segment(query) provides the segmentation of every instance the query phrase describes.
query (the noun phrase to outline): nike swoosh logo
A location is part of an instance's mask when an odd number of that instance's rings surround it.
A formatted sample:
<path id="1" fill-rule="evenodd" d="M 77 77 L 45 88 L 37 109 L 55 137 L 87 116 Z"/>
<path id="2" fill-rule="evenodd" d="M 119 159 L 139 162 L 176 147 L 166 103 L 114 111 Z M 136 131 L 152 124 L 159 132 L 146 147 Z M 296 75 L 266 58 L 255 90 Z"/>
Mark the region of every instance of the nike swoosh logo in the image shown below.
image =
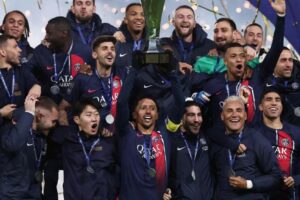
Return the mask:
<path id="1" fill-rule="evenodd" d="M 268 84 L 267 82 L 266 87 L 270 87 L 274 85 L 272 84 Z"/>
<path id="2" fill-rule="evenodd" d="M 177 147 L 177 151 L 180 151 L 186 148 L 187 147 Z"/>
<path id="3" fill-rule="evenodd" d="M 33 143 L 27 143 L 28 148 L 29 146 L 33 146 Z"/>
<path id="4" fill-rule="evenodd" d="M 123 57 L 127 55 L 127 53 L 123 54 L 119 54 L 119 57 Z"/>
<path id="5" fill-rule="evenodd" d="M 92 89 L 88 89 L 87 92 L 89 93 L 93 93 L 97 91 L 93 89 Z"/>
<path id="6" fill-rule="evenodd" d="M 55 68 L 52 66 L 47 66 L 46 68 L 47 70 L 51 70 Z"/>
<path id="7" fill-rule="evenodd" d="M 150 87 L 152 87 L 152 85 L 144 85 L 145 90 L 146 89 Z"/>

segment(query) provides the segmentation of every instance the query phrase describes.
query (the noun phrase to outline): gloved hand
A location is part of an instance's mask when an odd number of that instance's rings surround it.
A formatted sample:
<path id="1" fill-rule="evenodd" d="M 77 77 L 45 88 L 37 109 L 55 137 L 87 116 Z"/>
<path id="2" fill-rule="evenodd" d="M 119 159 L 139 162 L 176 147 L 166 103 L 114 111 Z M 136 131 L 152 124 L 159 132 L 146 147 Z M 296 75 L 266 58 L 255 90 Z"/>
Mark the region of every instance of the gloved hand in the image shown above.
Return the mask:
<path id="1" fill-rule="evenodd" d="M 193 100 L 202 106 L 209 102 L 210 101 L 209 97 L 212 95 L 204 91 L 201 91 L 197 93 L 193 93 L 192 96 Z"/>

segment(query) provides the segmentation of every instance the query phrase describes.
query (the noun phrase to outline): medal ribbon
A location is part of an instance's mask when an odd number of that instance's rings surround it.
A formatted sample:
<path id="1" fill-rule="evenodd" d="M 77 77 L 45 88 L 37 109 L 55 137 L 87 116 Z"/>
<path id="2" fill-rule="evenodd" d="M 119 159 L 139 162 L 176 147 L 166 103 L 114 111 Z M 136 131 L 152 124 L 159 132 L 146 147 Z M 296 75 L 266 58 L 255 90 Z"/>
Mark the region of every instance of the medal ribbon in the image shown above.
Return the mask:
<path id="1" fill-rule="evenodd" d="M 184 45 L 182 39 L 178 39 L 179 46 L 180 52 L 183 57 L 183 61 L 186 61 L 188 54 L 192 51 L 194 47 L 193 42 L 190 46 L 189 44 L 189 49 L 187 50 L 185 50 Z"/>
<path id="2" fill-rule="evenodd" d="M 68 62 L 69 66 L 69 74 L 70 72 L 70 66 L 71 68 L 70 63 L 71 61 L 70 56 L 73 46 L 73 40 L 72 42 L 67 53 L 67 55 L 64 61 L 61 71 L 58 74 L 57 72 L 58 68 L 57 70 L 56 55 L 56 53 L 53 54 L 54 70 L 54 80 L 56 83 L 57 85 L 58 78 L 62 73 L 64 69 L 67 62 Z"/>
<path id="3" fill-rule="evenodd" d="M 37 155 L 37 151 L 35 142 L 34 137 L 32 130 L 33 129 L 30 129 L 30 133 L 33 145 L 33 147 L 36 163 L 35 161 L 37 169 L 40 169 L 41 163 L 41 161 L 42 155 L 46 153 L 46 145 L 44 146 L 44 141 L 43 139 L 39 140 L 41 141 L 41 148 L 39 156 Z M 44 147 L 44 149 L 42 148 Z"/>
<path id="4" fill-rule="evenodd" d="M 84 34 L 83 34 L 80 26 L 77 26 L 77 30 L 80 36 L 82 42 L 86 45 L 90 45 L 91 41 L 92 41 L 92 37 L 94 33 L 93 33 L 95 29 L 95 24 L 93 21 L 91 33 L 88 35 L 87 40 L 86 39 L 84 36 Z"/>
<path id="5" fill-rule="evenodd" d="M 232 170 L 233 168 L 233 166 L 235 162 L 236 156 L 236 154 L 232 155 L 232 153 L 230 149 L 228 149 L 228 156 L 229 164 Z M 238 142 L 240 143 L 242 138 L 243 132 L 241 132 L 238 137 Z"/>
<path id="6" fill-rule="evenodd" d="M 133 51 L 136 51 L 141 49 L 141 44 L 142 40 L 140 39 L 141 40 L 134 41 L 133 46 Z"/>
<path id="7" fill-rule="evenodd" d="M 182 132 L 180 133 L 184 141 L 188 151 L 189 155 L 190 159 L 191 157 L 192 165 L 192 170 L 196 169 L 195 168 L 195 164 L 196 158 L 198 152 L 199 146 L 199 135 L 197 136 L 197 140 L 194 152 L 194 157 L 192 154 L 190 146 L 189 146 L 183 133 Z"/>
<path id="8" fill-rule="evenodd" d="M 77 132 L 78 138 L 78 140 L 81 145 L 85 158 L 87 165 L 88 168 L 90 165 L 90 157 L 92 152 L 96 146 L 100 141 L 100 135 L 97 140 L 95 140 L 91 146 L 91 148 L 88 154 L 87 152 L 84 145 L 82 140 L 79 134 L 79 132 Z"/>
<path id="9" fill-rule="evenodd" d="M 12 104 L 14 100 L 14 96 L 15 80 L 15 72 L 13 67 L 12 69 L 12 81 L 11 94 L 9 91 L 8 87 L 6 83 L 3 75 L 1 71 L 0 72 L 0 77 L 5 90 L 7 94 L 10 99 L 10 101 Z"/>
<path id="10" fill-rule="evenodd" d="M 97 68 L 96 70 L 95 68 L 95 72 L 99 79 L 101 84 L 101 89 L 103 93 L 106 103 L 107 101 L 107 105 L 110 111 L 112 103 L 112 95 L 113 81 L 113 77 L 112 73 L 110 74 L 108 82 L 108 85 L 106 85 L 104 81 L 103 80 L 103 79 L 98 72 Z"/>

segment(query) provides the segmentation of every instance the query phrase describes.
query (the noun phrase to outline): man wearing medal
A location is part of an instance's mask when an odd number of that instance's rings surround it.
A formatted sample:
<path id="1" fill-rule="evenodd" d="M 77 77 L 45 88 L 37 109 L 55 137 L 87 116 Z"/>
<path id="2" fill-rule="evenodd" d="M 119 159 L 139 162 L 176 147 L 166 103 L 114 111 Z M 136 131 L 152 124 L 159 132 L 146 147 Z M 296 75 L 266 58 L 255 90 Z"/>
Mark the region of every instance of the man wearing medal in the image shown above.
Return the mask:
<path id="1" fill-rule="evenodd" d="M 91 98 L 78 100 L 72 108 L 73 122 L 70 126 L 61 126 L 56 129 L 51 136 L 52 140 L 62 145 L 63 153 L 64 185 L 63 184 L 64 198 L 70 200 L 88 200 L 99 199 L 116 200 L 116 180 L 117 176 L 116 167 L 116 150 L 115 148 L 114 139 L 110 137 L 104 137 L 100 134 L 99 130 L 101 119 L 100 115 L 101 107 L 100 103 Z"/>
<path id="2" fill-rule="evenodd" d="M 159 108 L 154 97 L 134 93 L 133 87 L 138 69 L 134 67 L 130 72 L 124 84 L 120 94 L 117 105 L 117 112 L 116 127 L 119 137 L 120 160 L 121 174 L 121 182 L 119 200 L 128 199 L 135 200 L 139 199 L 152 200 L 161 200 L 166 189 L 170 163 L 170 144 L 168 134 L 174 134 L 168 132 L 174 132 L 178 129 L 184 106 L 184 99 L 179 81 L 175 71 L 171 73 L 172 90 L 175 98 L 173 109 L 169 111 L 167 120 L 160 125 L 157 124 Z M 133 106 L 129 106 L 130 95 L 134 95 L 135 99 Z M 131 112 L 132 123 L 129 122 Z"/>
<path id="3" fill-rule="evenodd" d="M 224 102 L 221 117 L 224 123 L 226 131 L 222 133 L 234 140 L 238 140 L 238 143 L 243 143 L 247 149 L 241 153 L 237 153 L 229 148 L 213 143 L 211 146 L 211 158 L 213 162 L 213 169 L 216 174 L 216 182 L 215 199 L 221 200 L 236 199 L 245 199 L 249 200 L 258 199 L 269 199 L 269 192 L 277 190 L 281 181 L 281 174 L 274 154 L 271 146 L 267 140 L 261 136 L 261 135 L 257 130 L 245 127 L 245 122 L 247 117 L 243 100 L 237 96 L 229 96 Z"/>
<path id="4" fill-rule="evenodd" d="M 74 0 L 71 7 L 67 14 L 67 18 L 72 26 L 73 39 L 85 45 L 89 48 L 91 48 L 91 45 L 95 38 L 100 35 L 113 35 L 118 41 L 123 42 L 125 41 L 124 37 L 121 31 L 118 31 L 115 27 L 108 23 L 103 23 L 101 18 L 96 12 L 96 7 L 95 0 Z"/>
<path id="5" fill-rule="evenodd" d="M 18 45 L 14 37 L 5 35 L 1 35 L 0 38 L 0 122 L 4 119 L 10 119 L 13 111 L 18 107 L 23 106 L 26 95 L 35 96 L 35 98 L 40 96 L 41 92 L 41 88 L 34 76 L 26 70 L 24 66 L 20 66 L 21 62 L 20 61 L 21 50 Z"/>
<path id="6" fill-rule="evenodd" d="M 200 129 L 203 120 L 200 105 L 190 98 L 187 98 L 185 104 L 185 109 L 180 128 L 176 133 L 171 136 L 172 140 L 171 163 L 170 167 L 169 184 L 172 194 L 172 198 L 177 199 L 204 200 L 208 200 L 212 199 L 214 186 L 213 181 L 214 178 L 210 162 L 209 153 L 209 144 L 204 134 Z"/>
<path id="7" fill-rule="evenodd" d="M 285 107 L 286 111 L 282 115 L 282 119 L 296 126 L 300 126 L 300 97 L 299 99 L 300 91 L 300 79 L 298 74 L 299 72 L 299 62 L 293 60 L 293 54 L 291 50 L 285 47 L 281 51 L 280 57 L 279 57 L 275 66 L 274 72 L 272 76 L 267 79 L 266 87 L 272 86 L 277 88 L 281 92 L 283 99 L 286 103 L 287 106 Z"/>
<path id="8" fill-rule="evenodd" d="M 73 79 L 77 74 L 82 64 L 91 64 L 92 61 L 90 48 L 73 39 L 69 22 L 65 17 L 56 17 L 49 20 L 46 27 L 46 33 L 45 40 L 49 43 L 47 47 L 43 44 L 38 45 L 34 50 L 33 56 L 28 62 L 26 67 L 31 70 L 41 84 L 42 88 L 42 94 L 45 96 L 51 97 L 58 105 L 64 96 L 70 93 L 73 83 Z M 48 200 L 57 200 L 58 198 L 56 185 L 58 180 L 58 170 L 62 168 L 60 158 L 60 148 L 57 144 L 49 143 L 48 147 L 48 164 L 45 170 L 45 193 Z M 65 112 L 60 108 L 60 124 L 65 123 L 67 117 Z"/>
<path id="9" fill-rule="evenodd" d="M 282 96 L 278 90 L 274 87 L 266 87 L 261 98 L 260 104 L 259 108 L 262 113 L 263 119 L 261 123 L 258 127 L 258 129 L 263 136 L 269 141 L 272 146 L 278 162 L 280 169 L 282 173 L 282 187 L 278 190 L 274 190 L 270 199 L 273 200 L 287 200 L 291 199 L 295 200 L 299 198 L 299 185 L 300 175 L 298 167 L 300 159 L 300 134 L 300 128 L 292 125 L 282 120 L 281 116 L 284 109 Z"/>
<path id="10" fill-rule="evenodd" d="M 0 185 L 1 183 L 0 199 L 33 199 L 37 200 L 42 199 L 42 187 L 43 175 L 42 171 L 45 163 L 45 157 L 47 149 L 46 138 L 50 131 L 56 124 L 58 120 L 58 107 L 53 100 L 47 97 L 41 97 L 38 99 L 33 96 L 27 96 L 24 103 L 25 113 L 23 108 L 19 108 L 13 113 L 12 122 L 7 123 L 1 127 L 0 133 L 1 147 L 0 146 L 1 162 L 1 167 Z"/>
<path id="11" fill-rule="evenodd" d="M 92 55 L 96 62 L 96 66 L 93 68 L 92 75 L 82 74 L 81 73 L 76 76 L 74 80 L 74 85 L 70 95 L 65 96 L 64 100 L 61 102 L 60 107 L 66 109 L 72 104 L 79 99 L 86 98 L 92 98 L 98 101 L 102 107 L 101 111 L 102 125 L 107 128 L 113 131 L 113 127 L 114 121 L 116 114 L 116 109 L 117 101 L 122 85 L 122 80 L 121 76 L 113 66 L 115 59 L 115 47 L 116 39 L 112 36 L 107 35 L 103 35 L 96 38 L 93 43 L 92 47 L 93 51 Z"/>

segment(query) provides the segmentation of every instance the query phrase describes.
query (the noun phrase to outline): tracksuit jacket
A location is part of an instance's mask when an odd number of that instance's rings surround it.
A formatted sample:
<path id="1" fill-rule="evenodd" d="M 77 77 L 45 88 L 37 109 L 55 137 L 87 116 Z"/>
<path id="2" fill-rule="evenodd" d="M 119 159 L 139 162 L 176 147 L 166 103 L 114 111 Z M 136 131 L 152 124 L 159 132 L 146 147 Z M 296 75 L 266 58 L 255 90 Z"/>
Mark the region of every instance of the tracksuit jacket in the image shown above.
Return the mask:
<path id="1" fill-rule="evenodd" d="M 67 19 L 68 19 L 70 23 L 72 28 L 73 38 L 74 40 L 83 44 L 90 48 L 91 48 L 92 43 L 97 36 L 102 35 L 113 35 L 117 30 L 118 29 L 108 23 L 103 23 L 102 20 L 98 14 L 94 13 L 93 14 L 92 18 L 89 22 L 84 24 L 80 24 L 76 22 L 74 14 L 70 10 L 67 14 Z"/>
<path id="2" fill-rule="evenodd" d="M 229 151 L 232 155 L 236 154 L 227 148 L 212 142 L 212 160 L 214 164 L 214 170 L 216 173 L 216 182 L 215 199 L 218 200 L 259 200 L 268 199 L 268 192 L 279 189 L 277 188 L 281 182 L 281 174 L 274 154 L 271 146 L 267 140 L 260 135 L 255 129 L 247 128 L 242 130 L 241 143 L 246 145 L 247 149 L 244 153 L 236 155 L 232 167 L 235 172 L 236 176 L 241 176 L 247 180 L 251 180 L 253 184 L 253 189 L 235 189 L 229 185 L 229 170 L 230 172 Z M 226 137 L 230 137 L 236 140 L 239 140 L 239 134 L 234 134 L 226 135 Z"/>
<path id="3" fill-rule="evenodd" d="M 14 93 L 13 98 L 10 98 L 7 93 L 5 89 L 4 85 L 1 80 L 0 82 L 0 108 L 12 103 L 17 105 L 16 106 L 16 107 L 20 107 L 24 105 L 24 101 L 29 91 L 32 87 L 34 84 L 38 84 L 37 80 L 36 79 L 31 72 L 28 72 L 28 70 L 25 70 L 25 66 L 13 66 L 10 70 L 4 69 L 0 69 L 1 72 L 8 89 L 8 90 L 10 94 L 12 90 L 12 86 L 13 72 L 14 70 L 15 76 L 15 82 Z M 6 119 L 1 116 L 0 116 L 0 126 L 5 120 Z"/>
<path id="4" fill-rule="evenodd" d="M 173 47 L 176 58 L 181 62 L 185 62 L 191 65 L 192 65 L 196 62 L 197 58 L 197 57 L 207 55 L 208 51 L 216 47 L 215 43 L 211 40 L 207 38 L 207 34 L 198 23 L 196 26 L 193 31 L 193 42 L 189 43 L 184 42 L 181 38 L 177 36 L 177 35 L 174 29 L 171 37 L 167 40 L 169 38 L 162 38 L 164 39 Z"/>
<path id="5" fill-rule="evenodd" d="M 258 109 L 259 101 L 262 91 L 266 84 L 266 77 L 268 77 L 272 74 L 278 58 L 279 58 L 281 51 L 283 47 L 284 27 L 284 17 L 277 17 L 276 29 L 274 35 L 274 39 L 271 46 L 270 50 L 266 56 L 264 60 L 260 65 L 253 69 L 252 77 L 248 81 L 248 85 L 251 86 L 254 96 L 255 114 L 253 119 L 248 125 L 252 126 L 259 122 L 261 115 Z M 215 128 L 220 130 L 224 130 L 224 126 L 221 120 L 220 115 L 222 108 L 223 102 L 228 96 L 233 95 L 238 95 L 237 91 L 242 81 L 238 80 L 234 81 L 226 81 L 224 73 L 220 73 L 213 75 L 213 78 L 208 81 L 203 87 L 204 91 L 212 95 L 210 98 L 209 106 L 203 111 L 205 120 L 203 125 L 205 129 L 211 128 Z M 227 138 L 222 135 L 217 134 L 223 131 L 214 131 L 209 136 L 213 141 L 231 148 L 237 148 L 239 144 Z M 229 91 L 227 91 L 226 85 L 228 85 Z"/>
<path id="6" fill-rule="evenodd" d="M 180 131 L 178 131 L 171 135 L 172 146 L 171 149 L 171 160 L 169 182 L 169 186 L 172 192 L 172 199 L 201 200 L 211 200 L 213 195 L 214 187 L 214 177 L 209 153 L 210 149 L 210 145 L 203 132 L 199 132 L 199 136 L 191 133 L 183 133 L 186 140 L 190 148 L 192 157 L 195 155 L 196 143 L 198 139 L 198 145 L 199 145 L 195 162 L 194 166 L 195 174 L 195 180 L 192 179 L 191 173 L 193 168 L 192 159 L 191 159 L 186 145 Z"/>
<path id="7" fill-rule="evenodd" d="M 41 151 L 45 148 L 45 137 L 44 135 L 33 130 L 31 136 L 30 130 L 32 126 L 33 116 L 26 112 L 22 112 L 17 121 L 16 125 L 9 123 L 1 126 L 0 135 L 1 144 L 0 149 L 0 200 L 41 200 L 41 184 L 35 178 L 35 172 L 42 170 L 42 163 L 39 169 L 37 168 L 35 155 L 39 156 L 41 154 L 43 164 L 44 155 Z M 35 154 L 35 150 L 36 148 L 36 155 Z"/>
<path id="8" fill-rule="evenodd" d="M 161 200 L 167 185 L 167 180 L 170 164 L 170 148 L 169 133 L 169 124 L 179 124 L 184 108 L 184 100 L 180 86 L 177 80 L 173 76 L 172 80 L 173 90 L 176 100 L 174 104 L 174 108 L 170 111 L 168 119 L 166 123 L 160 126 L 155 129 L 157 136 L 153 139 L 151 134 L 152 144 L 151 153 L 149 154 L 150 162 L 148 167 L 146 159 L 145 151 L 143 151 L 143 142 L 146 137 L 139 133 L 129 122 L 129 117 L 130 113 L 128 101 L 131 93 L 136 92 L 132 90 L 136 73 L 136 69 L 132 69 L 125 82 L 122 90 L 118 100 L 116 125 L 119 137 L 119 151 L 121 171 L 121 181 L 119 199 L 122 200 L 136 200 L 140 199 L 149 200 Z M 149 167 L 156 168 L 157 174 L 152 178 L 148 173 Z M 158 157 L 164 159 L 164 167 L 156 164 Z M 158 177 L 157 173 L 159 172 L 158 168 L 162 168 L 161 173 L 163 174 L 163 178 L 159 180 L 156 180 Z M 162 144 L 158 149 L 155 142 L 161 142 Z"/>
<path id="9" fill-rule="evenodd" d="M 117 180 L 116 173 L 116 161 L 115 138 L 111 137 L 105 138 L 99 135 L 87 137 L 84 133 L 79 131 L 75 124 L 68 127 L 58 127 L 50 136 L 53 141 L 62 145 L 62 155 L 64 175 L 64 183 L 63 187 L 65 200 L 92 200 L 96 199 L 103 200 L 114 200 L 116 195 Z M 87 164 L 82 146 L 79 141 L 78 134 L 79 133 L 87 153 L 89 152 L 93 143 L 99 138 L 100 140 L 93 149 L 90 158 L 90 163 L 95 172 L 92 174 L 87 171 Z"/>
<path id="10" fill-rule="evenodd" d="M 272 193 L 271 199 L 274 200 L 278 199 L 282 200 L 287 199 L 287 200 L 292 199 L 299 199 L 300 171 L 299 164 L 300 154 L 300 128 L 284 122 L 282 129 L 273 129 L 263 124 L 257 127 L 260 133 L 269 141 L 273 148 L 274 152 L 276 156 L 283 176 L 293 176 L 295 183 L 295 188 L 288 189 L 283 187 L 282 186 L 280 190 L 274 191 Z"/>
<path id="11" fill-rule="evenodd" d="M 34 50 L 33 56 L 26 65 L 27 69 L 31 70 L 41 84 L 42 88 L 42 95 L 47 96 L 53 98 L 58 104 L 69 89 L 68 88 L 72 89 L 72 80 L 77 74 L 80 68 L 80 65 L 85 63 L 90 64 L 94 64 L 91 56 L 91 52 L 90 48 L 84 45 L 73 40 L 73 46 L 69 56 L 70 60 L 67 59 L 68 53 L 56 53 L 55 60 L 53 52 L 45 46 L 41 44 L 37 46 Z M 51 86 L 55 85 L 55 81 L 61 89 L 60 94 L 56 95 L 51 94 L 50 90 Z M 54 64 L 56 62 L 58 76 L 56 81 L 54 76 L 55 70 Z"/>

